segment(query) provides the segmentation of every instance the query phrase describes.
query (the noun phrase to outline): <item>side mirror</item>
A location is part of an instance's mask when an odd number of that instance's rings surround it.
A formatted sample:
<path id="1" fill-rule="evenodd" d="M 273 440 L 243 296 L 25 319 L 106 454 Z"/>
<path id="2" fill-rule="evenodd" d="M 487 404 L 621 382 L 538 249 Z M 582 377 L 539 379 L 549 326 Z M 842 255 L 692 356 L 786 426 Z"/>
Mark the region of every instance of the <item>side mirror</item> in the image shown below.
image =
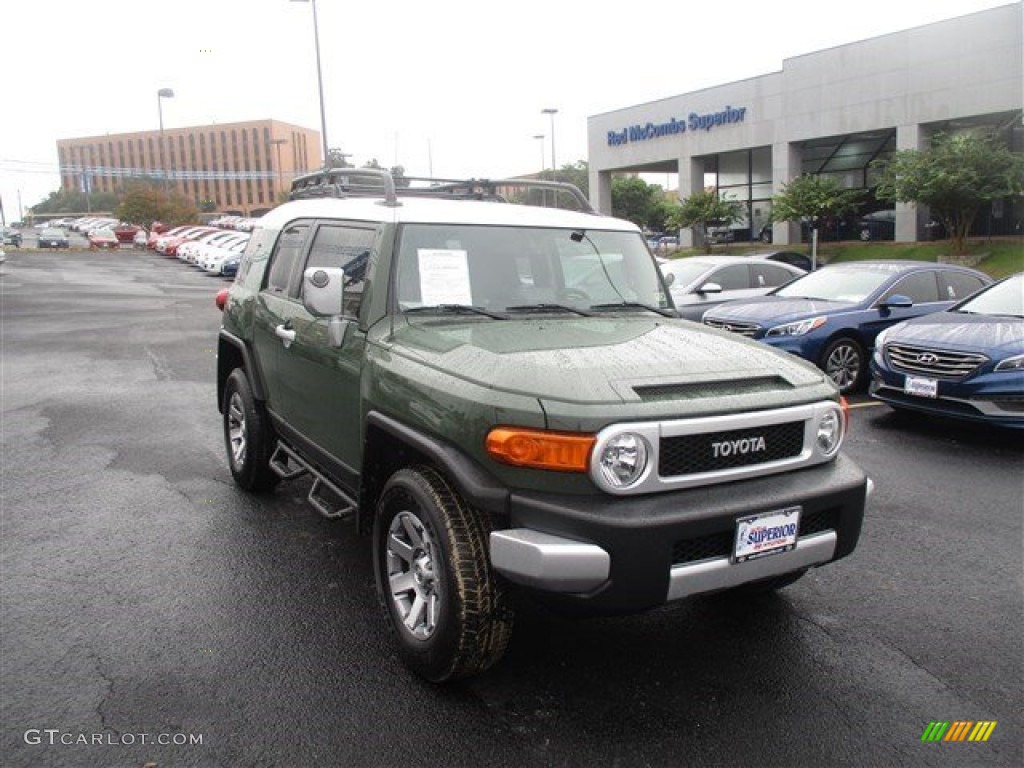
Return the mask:
<path id="1" fill-rule="evenodd" d="M 345 271 L 339 268 L 313 267 L 305 270 L 303 274 L 302 289 L 303 305 L 312 316 L 328 318 L 328 340 L 331 347 L 338 348 L 343 346 L 351 319 L 344 316 L 344 293 Z"/>
<path id="2" fill-rule="evenodd" d="M 312 267 L 305 270 L 303 274 L 302 297 L 304 306 L 309 313 L 317 317 L 328 317 L 339 316 L 343 314 L 344 299 L 344 270 L 338 268 Z"/>
<path id="3" fill-rule="evenodd" d="M 667 273 L 663 273 L 663 278 L 666 286 L 671 286 L 675 281 L 675 277 L 674 273 L 669 272 Z"/>
<path id="4" fill-rule="evenodd" d="M 911 298 L 902 294 L 894 294 L 880 302 L 878 306 L 883 309 L 904 308 L 909 308 L 913 306 L 913 302 Z"/>
<path id="5" fill-rule="evenodd" d="M 722 288 L 718 283 L 709 282 L 700 286 L 695 292 L 699 294 L 717 294 L 722 292 Z"/>

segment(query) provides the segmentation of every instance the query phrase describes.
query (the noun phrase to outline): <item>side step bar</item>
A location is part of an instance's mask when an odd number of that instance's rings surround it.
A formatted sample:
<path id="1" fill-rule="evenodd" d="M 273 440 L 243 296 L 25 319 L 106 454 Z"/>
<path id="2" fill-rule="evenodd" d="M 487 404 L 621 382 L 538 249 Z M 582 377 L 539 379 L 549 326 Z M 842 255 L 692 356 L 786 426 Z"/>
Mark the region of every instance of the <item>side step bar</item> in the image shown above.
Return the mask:
<path id="1" fill-rule="evenodd" d="M 320 514 L 329 519 L 341 519 L 349 517 L 355 512 L 357 504 L 356 500 L 340 489 L 291 449 L 279 441 L 268 463 L 272 471 L 284 480 L 295 479 L 308 473 L 314 480 L 309 492 L 307 500 Z"/>

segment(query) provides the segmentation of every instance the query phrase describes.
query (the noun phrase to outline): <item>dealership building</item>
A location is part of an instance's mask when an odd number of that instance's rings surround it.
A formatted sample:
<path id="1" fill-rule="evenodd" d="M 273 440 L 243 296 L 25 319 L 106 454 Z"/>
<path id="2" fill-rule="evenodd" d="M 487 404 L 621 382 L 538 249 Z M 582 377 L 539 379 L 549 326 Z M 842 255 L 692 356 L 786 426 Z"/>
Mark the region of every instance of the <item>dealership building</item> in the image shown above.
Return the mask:
<path id="1" fill-rule="evenodd" d="M 232 212 L 243 215 L 257 215 L 275 206 L 294 176 L 321 167 L 320 132 L 274 119 L 249 121 L 64 139 L 57 142 L 62 188 L 82 191 L 119 192 L 133 180 L 148 180 L 163 184 L 169 189 L 194 201 L 201 210 Z"/>
<path id="2" fill-rule="evenodd" d="M 993 128 L 1014 151 L 1024 151 L 1024 62 L 1022 4 L 1018 3 L 783 60 L 781 71 L 593 116 L 587 120 L 591 200 L 601 211 L 611 211 L 611 181 L 615 174 L 660 173 L 676 175 L 680 198 L 709 187 L 744 204 L 745 217 L 732 225 L 736 241 L 769 234 L 777 245 L 799 241 L 799 225 L 787 223 L 768 224 L 772 198 L 786 183 L 803 174 L 829 175 L 850 189 L 863 189 L 872 209 L 895 208 L 894 238 L 899 242 L 926 239 L 928 212 L 912 204 L 870 203 L 874 177 L 872 161 L 896 150 L 925 148 L 933 134 Z M 1021 234 L 1022 206 L 1020 198 L 994 201 L 976 221 L 975 234 Z M 692 231 L 683 230 L 684 245 L 693 245 Z"/>

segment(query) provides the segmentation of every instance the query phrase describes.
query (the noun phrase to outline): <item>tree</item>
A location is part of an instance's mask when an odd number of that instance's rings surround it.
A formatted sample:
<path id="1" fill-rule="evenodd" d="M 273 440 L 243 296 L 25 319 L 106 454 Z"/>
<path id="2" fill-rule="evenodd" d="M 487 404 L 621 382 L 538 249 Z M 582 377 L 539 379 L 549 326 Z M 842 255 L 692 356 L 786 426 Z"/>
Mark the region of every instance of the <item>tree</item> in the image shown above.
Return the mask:
<path id="1" fill-rule="evenodd" d="M 781 193 L 772 197 L 771 221 L 805 221 L 815 228 L 824 218 L 843 216 L 854 211 L 862 195 L 862 191 L 845 189 L 834 177 L 807 174 L 799 177 L 783 185 Z"/>
<path id="2" fill-rule="evenodd" d="M 570 183 L 577 187 L 582 192 L 585 197 L 589 195 L 589 166 L 587 161 L 583 160 L 579 160 L 574 163 L 565 164 L 555 173 L 553 178 L 557 181 Z"/>
<path id="3" fill-rule="evenodd" d="M 89 211 L 111 211 L 118 203 L 118 197 L 115 193 L 107 192 L 95 192 L 88 195 L 78 190 L 60 188 L 59 190 L 53 191 L 41 202 L 30 208 L 34 214 L 51 213 L 81 213 Z"/>
<path id="4" fill-rule="evenodd" d="M 701 235 L 704 240 L 705 252 L 711 253 L 712 245 L 705 236 L 709 227 L 714 224 L 728 226 L 744 216 L 744 207 L 741 202 L 724 196 L 720 196 L 714 187 L 709 187 L 680 200 L 680 204 L 672 213 L 669 220 L 675 228 L 691 228 Z"/>
<path id="5" fill-rule="evenodd" d="M 344 152 L 339 148 L 329 148 L 327 158 L 325 158 L 324 167 L 329 168 L 349 168 L 354 167 L 347 159 L 350 155 Z"/>
<path id="6" fill-rule="evenodd" d="M 861 190 L 845 189 L 835 177 L 807 174 L 796 178 L 783 185 L 781 193 L 773 196 L 770 221 L 799 221 L 806 222 L 812 230 L 817 230 L 824 219 L 832 217 L 840 217 L 851 213 L 857 206 L 863 194 Z M 812 235 L 812 264 L 817 267 L 817 237 Z"/>
<path id="7" fill-rule="evenodd" d="M 880 173 L 876 194 L 881 199 L 899 202 L 912 202 L 928 206 L 932 215 L 942 222 L 951 239 L 953 253 L 960 256 L 966 252 L 966 238 L 982 206 L 992 201 L 1024 193 L 1024 156 L 1013 152 L 994 134 L 937 134 L 929 148 L 922 150 L 900 150 L 874 164 Z"/>
<path id="8" fill-rule="evenodd" d="M 660 186 L 648 184 L 640 178 L 635 176 L 613 178 L 611 187 L 612 215 L 620 218 L 627 219 L 642 228 L 649 229 L 659 203 L 664 197 Z"/>
<path id="9" fill-rule="evenodd" d="M 136 183 L 129 187 L 121 203 L 114 211 L 114 215 L 121 220 L 148 227 L 154 221 L 160 221 L 170 225 L 177 225 L 198 221 L 198 211 L 194 203 L 189 199 L 177 194 L 170 194 L 152 184 Z"/>

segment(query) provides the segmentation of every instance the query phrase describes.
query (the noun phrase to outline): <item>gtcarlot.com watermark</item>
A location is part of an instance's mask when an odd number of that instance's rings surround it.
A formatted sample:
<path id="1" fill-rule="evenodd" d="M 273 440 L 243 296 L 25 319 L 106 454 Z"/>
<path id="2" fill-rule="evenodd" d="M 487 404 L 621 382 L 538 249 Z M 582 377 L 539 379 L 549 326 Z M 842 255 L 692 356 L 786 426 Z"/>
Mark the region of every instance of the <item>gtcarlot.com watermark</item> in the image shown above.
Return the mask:
<path id="1" fill-rule="evenodd" d="M 180 733 L 87 733 L 48 729 L 29 729 L 24 732 L 23 739 L 27 745 L 106 746 L 158 745 L 165 746 L 195 746 L 203 744 L 203 734 Z"/>

